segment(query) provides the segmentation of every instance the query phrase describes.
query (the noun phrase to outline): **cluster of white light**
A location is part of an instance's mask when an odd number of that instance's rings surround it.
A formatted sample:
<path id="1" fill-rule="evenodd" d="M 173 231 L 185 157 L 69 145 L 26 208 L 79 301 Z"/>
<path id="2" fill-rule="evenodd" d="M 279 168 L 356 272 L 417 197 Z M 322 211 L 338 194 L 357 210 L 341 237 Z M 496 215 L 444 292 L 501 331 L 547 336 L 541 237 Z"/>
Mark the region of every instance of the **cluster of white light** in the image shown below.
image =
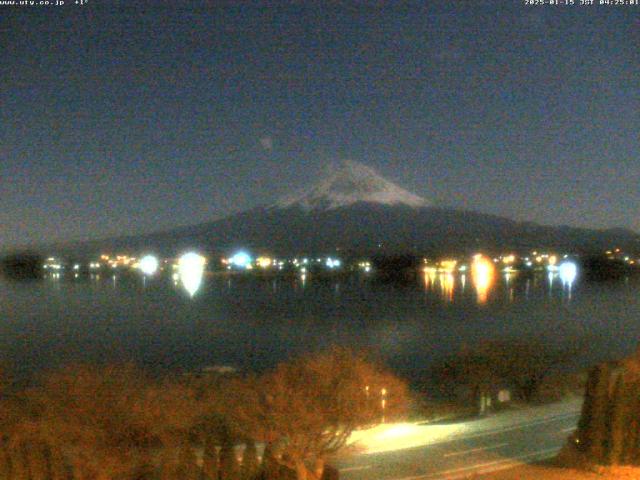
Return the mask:
<path id="1" fill-rule="evenodd" d="M 228 261 L 232 265 L 234 265 L 238 267 L 247 269 L 251 266 L 252 260 L 251 256 L 247 252 L 241 251 L 234 254 Z"/>
<path id="2" fill-rule="evenodd" d="M 146 255 L 140 259 L 138 266 L 139 270 L 145 275 L 150 276 L 154 275 L 157 271 L 159 267 L 159 261 L 157 257 L 153 255 Z"/>
<path id="3" fill-rule="evenodd" d="M 562 282 L 566 285 L 571 286 L 577 276 L 577 266 L 574 262 L 566 261 L 559 265 L 559 275 Z"/>
<path id="4" fill-rule="evenodd" d="M 369 273 L 371 270 L 371 262 L 367 261 L 361 261 L 363 262 L 359 262 L 358 265 L 360 269 L 364 270 L 365 273 Z"/>
<path id="5" fill-rule="evenodd" d="M 334 259 L 330 257 L 329 256 L 326 260 L 326 266 L 333 269 L 334 268 L 339 268 L 341 265 L 341 261 L 338 259 Z"/>

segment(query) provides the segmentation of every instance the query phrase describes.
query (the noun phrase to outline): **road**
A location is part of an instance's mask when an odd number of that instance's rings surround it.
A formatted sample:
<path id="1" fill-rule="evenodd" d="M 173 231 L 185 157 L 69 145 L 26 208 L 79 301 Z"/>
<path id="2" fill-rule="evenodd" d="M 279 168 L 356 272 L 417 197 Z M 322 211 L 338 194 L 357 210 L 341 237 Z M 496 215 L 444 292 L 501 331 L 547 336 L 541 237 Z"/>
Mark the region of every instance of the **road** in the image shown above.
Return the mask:
<path id="1" fill-rule="evenodd" d="M 399 424 L 380 426 L 365 432 L 356 432 L 353 444 L 362 451 L 338 462 L 342 480 L 414 480 L 461 479 L 477 474 L 485 474 L 552 457 L 557 453 L 576 426 L 580 414 L 581 399 L 575 399 L 544 406 L 514 410 L 471 421 L 444 425 Z"/>

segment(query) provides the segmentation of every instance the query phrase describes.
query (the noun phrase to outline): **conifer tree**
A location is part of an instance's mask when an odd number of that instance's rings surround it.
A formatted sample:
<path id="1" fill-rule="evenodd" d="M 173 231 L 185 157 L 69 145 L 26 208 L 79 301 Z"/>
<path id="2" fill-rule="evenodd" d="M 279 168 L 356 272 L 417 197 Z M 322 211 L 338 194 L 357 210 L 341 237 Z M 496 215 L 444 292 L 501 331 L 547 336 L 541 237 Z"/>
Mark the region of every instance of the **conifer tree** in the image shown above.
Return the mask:
<path id="1" fill-rule="evenodd" d="M 241 469 L 241 480 L 254 480 L 259 468 L 258 460 L 257 451 L 255 443 L 251 438 L 246 443 L 246 445 L 243 453 Z"/>
<path id="2" fill-rule="evenodd" d="M 202 476 L 203 480 L 218 480 L 219 464 L 217 449 L 214 441 L 209 437 L 205 442 L 203 452 L 203 457 Z"/>
<path id="3" fill-rule="evenodd" d="M 640 446 L 638 429 L 640 425 L 640 355 L 618 362 L 608 362 L 597 366 L 590 371 L 587 383 L 582 411 L 575 437 L 575 443 L 578 449 L 584 453 L 591 462 L 604 465 L 640 465 Z"/>
<path id="4" fill-rule="evenodd" d="M 220 480 L 239 480 L 239 467 L 235 452 L 234 445 L 231 436 L 224 434 L 220 451 L 219 470 L 219 476 Z"/>
<path id="5" fill-rule="evenodd" d="M 199 470 L 197 466 L 196 458 L 194 450 L 190 445 L 187 444 L 180 447 L 178 458 L 178 469 L 177 467 L 178 474 L 177 478 L 184 480 L 199 480 Z"/>

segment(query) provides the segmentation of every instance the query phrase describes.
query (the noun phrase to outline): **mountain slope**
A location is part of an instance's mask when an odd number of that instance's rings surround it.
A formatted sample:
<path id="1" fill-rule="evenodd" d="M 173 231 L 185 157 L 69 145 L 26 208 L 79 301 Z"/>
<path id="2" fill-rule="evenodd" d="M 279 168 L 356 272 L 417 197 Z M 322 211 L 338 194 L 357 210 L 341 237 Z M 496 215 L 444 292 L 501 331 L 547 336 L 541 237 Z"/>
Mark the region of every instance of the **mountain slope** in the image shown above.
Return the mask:
<path id="1" fill-rule="evenodd" d="M 425 252 L 448 253 L 453 251 L 471 253 L 482 250 L 526 250 L 548 248 L 574 252 L 600 252 L 613 246 L 637 250 L 640 246 L 640 235 L 629 232 L 591 230 L 567 227 L 556 227 L 517 222 L 501 217 L 474 212 L 430 207 L 415 208 L 404 205 L 388 205 L 359 202 L 345 207 L 309 210 L 296 206 L 285 208 L 258 208 L 233 215 L 217 221 L 148 235 L 115 239 L 74 246 L 76 251 L 81 247 L 83 252 L 116 251 L 128 250 L 134 252 L 155 251 L 169 256 L 190 248 L 213 252 L 222 252 L 243 248 L 285 255 L 307 253 L 353 252 L 359 254 L 409 252 Z"/>
<path id="2" fill-rule="evenodd" d="M 640 236 L 634 232 L 621 229 L 597 230 L 539 225 L 476 212 L 433 207 L 428 201 L 386 180 L 369 167 L 353 162 L 347 162 L 339 167 L 334 167 L 313 186 L 298 194 L 289 196 L 267 207 L 261 207 L 238 213 L 216 221 L 140 236 L 134 236 L 72 245 L 66 250 L 93 254 L 103 250 L 140 252 L 152 250 L 165 255 L 173 255 L 189 247 L 212 252 L 220 252 L 238 248 L 246 248 L 278 254 L 327 253 L 337 251 L 369 254 L 375 252 L 472 252 L 482 250 L 520 250 L 550 248 L 574 252 L 598 252 L 615 246 L 635 251 L 640 250 Z"/>

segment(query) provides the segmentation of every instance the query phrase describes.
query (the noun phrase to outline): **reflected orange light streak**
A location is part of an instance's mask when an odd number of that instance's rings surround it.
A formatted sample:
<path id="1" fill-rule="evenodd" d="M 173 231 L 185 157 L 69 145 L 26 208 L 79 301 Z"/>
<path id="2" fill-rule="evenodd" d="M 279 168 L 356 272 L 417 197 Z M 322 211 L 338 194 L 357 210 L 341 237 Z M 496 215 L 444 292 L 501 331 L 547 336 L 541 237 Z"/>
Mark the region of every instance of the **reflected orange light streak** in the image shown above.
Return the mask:
<path id="1" fill-rule="evenodd" d="M 439 278 L 442 290 L 443 295 L 448 301 L 452 301 L 453 297 L 455 282 L 454 276 L 450 272 L 445 274 L 441 274 Z"/>
<path id="2" fill-rule="evenodd" d="M 477 297 L 478 303 L 486 303 L 489 292 L 493 285 L 495 280 L 495 267 L 489 259 L 481 255 L 476 255 L 473 260 L 472 267 L 472 280 L 477 293 Z"/>
<path id="3" fill-rule="evenodd" d="M 437 269 L 428 267 L 424 269 L 424 276 L 425 288 L 430 289 L 428 288 L 432 288 L 435 284 L 436 274 L 436 270 Z"/>

